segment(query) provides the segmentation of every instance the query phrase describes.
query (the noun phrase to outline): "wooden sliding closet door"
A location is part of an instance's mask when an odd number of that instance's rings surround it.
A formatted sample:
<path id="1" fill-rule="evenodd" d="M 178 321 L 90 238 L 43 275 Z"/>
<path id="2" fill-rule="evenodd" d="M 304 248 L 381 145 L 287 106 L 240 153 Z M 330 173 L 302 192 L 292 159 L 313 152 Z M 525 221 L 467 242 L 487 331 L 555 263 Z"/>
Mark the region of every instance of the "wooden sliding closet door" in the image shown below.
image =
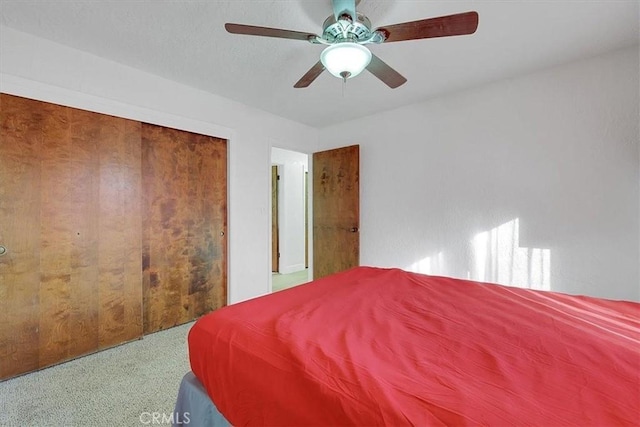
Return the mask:
<path id="1" fill-rule="evenodd" d="M 148 124 L 142 124 L 143 246 L 144 332 L 149 333 L 187 322 L 226 304 L 227 274 L 226 254 L 227 192 L 226 140 Z"/>
<path id="2" fill-rule="evenodd" d="M 98 244 L 99 308 L 98 345 L 100 349 L 123 343 L 141 337 L 143 329 L 142 308 L 142 241 L 142 197 L 141 152 L 141 123 L 105 115 L 98 115 L 97 128 L 99 144 L 98 221 Z"/>
<path id="3" fill-rule="evenodd" d="M 5 378 L 66 360 L 139 337 L 142 333 L 141 250 L 141 178 L 140 123 L 118 118 L 2 94 L 0 98 L 1 141 L 0 146 L 0 245 L 7 247 L 6 255 L 0 256 L 0 378 Z"/>
<path id="4" fill-rule="evenodd" d="M 40 152 L 41 159 L 40 278 L 40 365 L 46 366 L 141 336 L 141 260 L 140 191 L 141 187 L 139 123 L 101 114 L 47 104 L 43 112 L 43 139 Z"/>
<path id="5" fill-rule="evenodd" d="M 0 257 L 0 380 L 40 368 L 39 353 L 40 234 L 41 176 L 42 116 L 43 104 L 36 104 L 38 108 L 30 108 L 29 101 L 0 94 L 0 245 L 6 248 L 6 253 Z"/>

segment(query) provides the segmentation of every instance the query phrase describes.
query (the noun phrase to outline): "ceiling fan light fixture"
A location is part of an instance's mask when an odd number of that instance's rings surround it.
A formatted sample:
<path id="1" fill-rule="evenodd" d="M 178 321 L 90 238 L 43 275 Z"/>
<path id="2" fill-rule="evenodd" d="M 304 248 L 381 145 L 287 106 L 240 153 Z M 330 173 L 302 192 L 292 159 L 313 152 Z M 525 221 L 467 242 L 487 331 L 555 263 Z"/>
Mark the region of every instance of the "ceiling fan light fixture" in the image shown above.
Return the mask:
<path id="1" fill-rule="evenodd" d="M 351 42 L 341 42 L 329 46 L 320 54 L 320 59 L 325 68 L 333 75 L 344 80 L 354 77 L 361 73 L 370 63 L 372 56 L 371 52 L 365 46 Z"/>

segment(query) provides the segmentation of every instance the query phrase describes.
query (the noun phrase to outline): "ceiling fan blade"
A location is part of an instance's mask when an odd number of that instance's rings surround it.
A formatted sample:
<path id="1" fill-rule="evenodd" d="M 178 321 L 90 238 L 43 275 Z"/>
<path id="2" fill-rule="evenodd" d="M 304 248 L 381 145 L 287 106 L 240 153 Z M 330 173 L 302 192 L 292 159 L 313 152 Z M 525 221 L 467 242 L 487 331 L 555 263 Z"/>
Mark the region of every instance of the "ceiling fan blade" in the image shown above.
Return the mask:
<path id="1" fill-rule="evenodd" d="M 366 69 L 386 84 L 393 89 L 398 87 L 405 83 L 407 79 L 383 61 L 378 57 L 372 53 L 372 58 L 369 64 Z"/>
<path id="2" fill-rule="evenodd" d="M 305 88 L 309 86 L 325 69 L 325 68 L 321 61 L 318 61 L 294 86 L 294 88 Z"/>
<path id="3" fill-rule="evenodd" d="M 307 41 L 311 39 L 315 39 L 317 37 L 315 34 L 296 31 L 265 27 L 231 23 L 225 23 L 225 28 L 229 33 L 246 35 L 261 36 L 281 38 Z"/>
<path id="4" fill-rule="evenodd" d="M 478 14 L 474 11 L 463 13 L 397 24 L 378 28 L 375 30 L 385 33 L 386 37 L 385 42 L 391 42 L 420 39 L 461 35 L 471 34 L 476 31 L 478 24 Z"/>
<path id="5" fill-rule="evenodd" d="M 335 20 L 338 21 L 340 17 L 345 14 L 349 15 L 353 21 L 357 21 L 356 8 L 356 0 L 332 0 L 332 3 Z"/>

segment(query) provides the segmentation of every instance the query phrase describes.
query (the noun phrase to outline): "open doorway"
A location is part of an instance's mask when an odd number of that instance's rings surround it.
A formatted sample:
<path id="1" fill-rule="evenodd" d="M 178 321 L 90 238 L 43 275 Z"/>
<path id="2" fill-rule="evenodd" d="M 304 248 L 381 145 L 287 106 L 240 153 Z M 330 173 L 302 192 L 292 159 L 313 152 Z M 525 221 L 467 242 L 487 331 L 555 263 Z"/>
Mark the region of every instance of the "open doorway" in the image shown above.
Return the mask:
<path id="1" fill-rule="evenodd" d="M 272 291 L 277 291 L 301 284 L 309 281 L 309 240 L 308 230 L 309 218 L 308 197 L 309 181 L 308 177 L 309 163 L 309 158 L 308 154 L 273 147 L 271 153 L 272 175 L 271 195 L 272 213 L 272 244 L 271 249 Z"/>

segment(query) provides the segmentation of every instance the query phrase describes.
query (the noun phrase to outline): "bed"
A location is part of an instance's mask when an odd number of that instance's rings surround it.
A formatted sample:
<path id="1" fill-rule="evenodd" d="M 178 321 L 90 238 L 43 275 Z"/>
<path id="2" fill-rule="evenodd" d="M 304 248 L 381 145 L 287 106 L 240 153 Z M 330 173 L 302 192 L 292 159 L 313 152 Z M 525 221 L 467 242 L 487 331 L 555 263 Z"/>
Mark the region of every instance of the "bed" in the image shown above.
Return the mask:
<path id="1" fill-rule="evenodd" d="M 189 331 L 190 384 L 182 383 L 181 392 L 192 391 L 190 402 L 180 398 L 176 410 L 193 414 L 199 411 L 208 415 L 195 425 L 510 425 L 640 425 L 640 304 L 516 288 L 450 278 L 423 275 L 396 269 L 359 267 L 303 285 L 220 309 L 199 319 Z"/>

